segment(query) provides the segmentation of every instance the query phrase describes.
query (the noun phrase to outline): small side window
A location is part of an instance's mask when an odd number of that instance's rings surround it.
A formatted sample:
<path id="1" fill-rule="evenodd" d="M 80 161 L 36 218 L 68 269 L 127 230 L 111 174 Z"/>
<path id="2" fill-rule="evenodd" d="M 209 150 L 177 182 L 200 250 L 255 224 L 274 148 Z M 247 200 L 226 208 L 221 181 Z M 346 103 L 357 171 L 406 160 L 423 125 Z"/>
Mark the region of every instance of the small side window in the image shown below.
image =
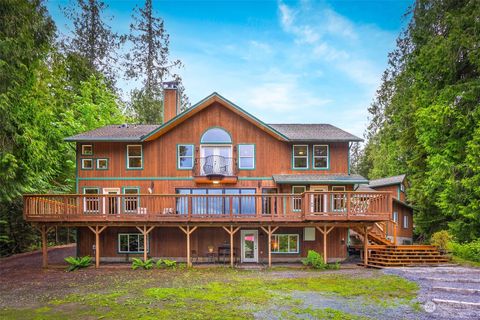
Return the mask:
<path id="1" fill-rule="evenodd" d="M 108 170 L 108 159 L 97 159 L 97 164 L 96 166 L 97 170 Z"/>
<path id="2" fill-rule="evenodd" d="M 81 168 L 84 170 L 92 170 L 93 168 L 93 159 L 81 159 Z"/>
<path id="3" fill-rule="evenodd" d="M 86 156 L 94 155 L 93 154 L 93 145 L 82 145 L 81 148 L 81 155 Z"/>

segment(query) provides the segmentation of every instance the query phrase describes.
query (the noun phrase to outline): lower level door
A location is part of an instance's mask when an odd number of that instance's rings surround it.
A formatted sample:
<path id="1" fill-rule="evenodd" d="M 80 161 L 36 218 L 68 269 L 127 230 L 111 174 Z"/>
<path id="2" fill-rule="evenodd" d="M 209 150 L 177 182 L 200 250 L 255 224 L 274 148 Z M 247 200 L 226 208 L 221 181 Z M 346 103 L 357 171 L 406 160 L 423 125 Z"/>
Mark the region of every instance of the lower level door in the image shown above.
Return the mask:
<path id="1" fill-rule="evenodd" d="M 120 201 L 119 197 L 106 197 L 105 196 L 103 205 L 104 207 L 104 211 L 102 212 L 109 214 L 120 214 Z M 120 189 L 118 188 L 104 188 L 103 190 L 103 194 L 109 195 L 114 194 L 120 194 Z"/>
<path id="2" fill-rule="evenodd" d="M 241 230 L 241 262 L 251 262 L 258 263 L 258 230 Z"/>

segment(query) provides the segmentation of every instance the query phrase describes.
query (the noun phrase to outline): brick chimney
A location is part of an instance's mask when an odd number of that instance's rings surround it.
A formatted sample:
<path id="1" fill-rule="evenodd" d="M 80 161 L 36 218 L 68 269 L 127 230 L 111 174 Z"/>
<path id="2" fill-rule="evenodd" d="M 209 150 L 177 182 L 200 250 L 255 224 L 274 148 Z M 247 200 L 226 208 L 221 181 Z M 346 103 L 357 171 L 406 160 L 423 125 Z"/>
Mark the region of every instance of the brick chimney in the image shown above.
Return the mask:
<path id="1" fill-rule="evenodd" d="M 163 123 L 167 122 L 176 116 L 180 111 L 180 99 L 178 93 L 177 86 L 178 88 L 178 83 L 174 81 L 168 82 L 163 82 L 164 96 L 164 104 L 163 119 Z"/>

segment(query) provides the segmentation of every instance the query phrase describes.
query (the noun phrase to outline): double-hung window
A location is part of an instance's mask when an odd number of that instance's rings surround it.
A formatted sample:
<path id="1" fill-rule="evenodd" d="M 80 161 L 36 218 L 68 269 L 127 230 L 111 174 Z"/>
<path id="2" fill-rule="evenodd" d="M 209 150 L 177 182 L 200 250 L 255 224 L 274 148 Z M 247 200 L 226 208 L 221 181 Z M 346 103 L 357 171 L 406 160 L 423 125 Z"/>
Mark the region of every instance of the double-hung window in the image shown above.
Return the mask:
<path id="1" fill-rule="evenodd" d="M 328 169 L 329 165 L 329 146 L 327 145 L 314 145 L 313 148 L 313 168 L 316 169 Z"/>
<path id="2" fill-rule="evenodd" d="M 293 145 L 293 169 L 308 169 L 308 145 Z"/>
<path id="3" fill-rule="evenodd" d="M 127 169 L 143 169 L 143 154 L 142 145 L 128 145 L 127 148 Z"/>
<path id="4" fill-rule="evenodd" d="M 194 158 L 194 145 L 178 145 L 177 148 L 177 165 L 178 169 L 191 169 L 193 168 Z"/>
<path id="5" fill-rule="evenodd" d="M 273 234 L 272 237 L 271 247 L 272 253 L 299 253 L 299 234 Z"/>
<path id="6" fill-rule="evenodd" d="M 118 253 L 144 253 L 144 238 L 142 234 L 138 233 L 132 233 L 126 234 L 121 232 L 118 236 Z M 148 250 L 148 242 L 149 242 L 147 237 L 147 252 Z"/>
<path id="7" fill-rule="evenodd" d="M 239 163 L 238 162 L 239 169 L 255 169 L 255 145 L 251 144 L 241 144 L 243 145 L 238 145 Z"/>

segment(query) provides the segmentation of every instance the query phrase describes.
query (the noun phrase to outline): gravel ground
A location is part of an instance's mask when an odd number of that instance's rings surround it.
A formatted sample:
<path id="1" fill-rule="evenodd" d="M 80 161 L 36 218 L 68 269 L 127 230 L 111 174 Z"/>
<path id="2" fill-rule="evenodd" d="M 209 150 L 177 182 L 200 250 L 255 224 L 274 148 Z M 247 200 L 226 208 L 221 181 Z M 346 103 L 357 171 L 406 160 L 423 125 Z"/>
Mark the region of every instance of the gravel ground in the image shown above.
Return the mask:
<path id="1" fill-rule="evenodd" d="M 430 309 L 422 314 L 420 319 L 480 319 L 480 269 L 454 266 L 448 266 L 446 267 L 420 267 L 398 268 L 388 268 L 382 270 L 387 274 L 393 274 L 401 276 L 409 280 L 417 282 L 421 287 L 418 298 L 418 302 L 422 305 L 424 309 Z M 437 300 L 451 300 L 461 302 L 473 303 L 478 305 L 470 305 L 458 303 L 446 303 Z"/>

